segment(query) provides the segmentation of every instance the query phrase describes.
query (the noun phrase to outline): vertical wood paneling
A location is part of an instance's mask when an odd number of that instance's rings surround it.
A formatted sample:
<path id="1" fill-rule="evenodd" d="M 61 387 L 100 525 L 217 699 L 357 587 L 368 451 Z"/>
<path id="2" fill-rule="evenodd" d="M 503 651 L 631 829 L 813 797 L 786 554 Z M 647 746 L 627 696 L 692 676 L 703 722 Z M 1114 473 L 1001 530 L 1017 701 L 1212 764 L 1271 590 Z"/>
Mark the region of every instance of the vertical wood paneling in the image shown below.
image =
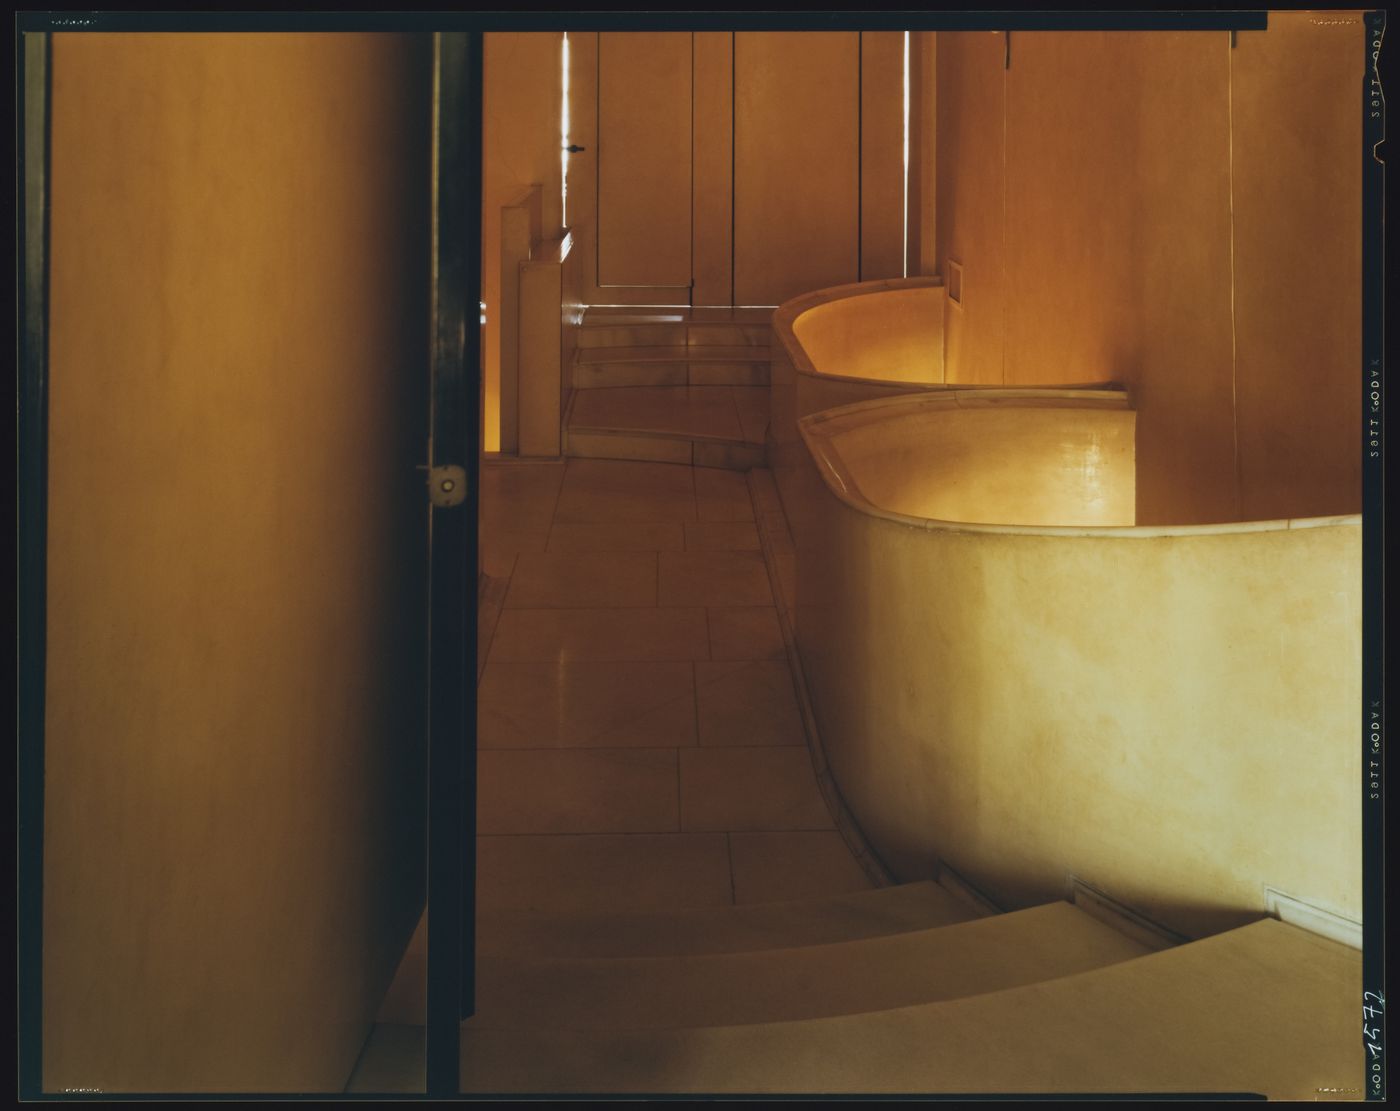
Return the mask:
<path id="1" fill-rule="evenodd" d="M 562 34 L 558 32 L 491 32 L 484 35 L 483 116 L 482 300 L 487 304 L 483 346 L 485 354 L 483 412 L 484 448 L 489 451 L 501 450 L 500 373 L 501 353 L 499 257 L 502 207 L 515 201 L 530 185 L 540 184 L 544 235 L 554 236 L 562 220 L 560 140 Z M 570 189 L 576 188 L 576 166 L 570 172 Z M 571 198 L 570 219 L 575 215 Z"/>
<path id="2" fill-rule="evenodd" d="M 598 285 L 603 286 L 690 286 L 691 270 L 692 35 L 688 32 L 603 32 L 599 36 L 597 168 L 598 172 Z"/>
<path id="3" fill-rule="evenodd" d="M 964 264 L 961 307 L 948 303 L 945 325 L 945 372 L 947 382 L 997 384 L 1003 378 L 1004 294 L 1004 163 L 1003 152 L 1004 34 L 984 32 L 942 32 L 937 37 L 937 165 L 938 259 L 946 281 L 948 259 Z"/>
<path id="4" fill-rule="evenodd" d="M 739 32 L 735 37 L 735 299 L 739 304 L 774 305 L 805 291 L 856 280 L 859 260 L 858 217 L 859 34 L 855 32 Z"/>
<path id="5" fill-rule="evenodd" d="M 1134 130 L 1143 137 L 1137 147 L 1135 175 L 1120 171 L 1121 188 L 1133 191 L 1138 208 L 1139 246 L 1134 294 L 1142 314 L 1132 398 L 1138 411 L 1138 524 L 1203 523 L 1236 519 L 1239 511 L 1235 471 L 1230 294 L 1230 243 L 1228 33 L 1154 33 L 1138 56 L 1136 83 L 1139 108 Z M 1097 317 L 1083 318 L 1084 327 L 1097 327 Z"/>
<path id="6" fill-rule="evenodd" d="M 59 34 L 54 37 L 48 640 L 44 857 L 44 1088 L 116 1092 L 339 1091 L 350 1074 L 378 1005 L 424 905 L 425 770 L 424 671 L 427 508 L 421 475 L 427 414 L 431 44 L 425 35 Z"/>
<path id="7" fill-rule="evenodd" d="M 733 68 L 734 36 L 732 32 L 695 32 L 694 37 L 694 122 L 693 303 L 697 305 L 731 305 L 733 292 Z"/>
<path id="8" fill-rule="evenodd" d="M 1267 31 L 1240 32 L 1232 63 L 1238 433 L 1243 512 L 1252 519 L 1359 512 L 1361 505 L 1361 246 L 1362 84 L 1364 72 L 1364 29 L 1359 11 L 1270 13 Z"/>
<path id="9" fill-rule="evenodd" d="M 902 277 L 904 273 L 904 206 L 905 194 L 903 136 L 904 33 L 900 32 L 862 32 L 861 39 L 860 204 L 860 280 Z"/>

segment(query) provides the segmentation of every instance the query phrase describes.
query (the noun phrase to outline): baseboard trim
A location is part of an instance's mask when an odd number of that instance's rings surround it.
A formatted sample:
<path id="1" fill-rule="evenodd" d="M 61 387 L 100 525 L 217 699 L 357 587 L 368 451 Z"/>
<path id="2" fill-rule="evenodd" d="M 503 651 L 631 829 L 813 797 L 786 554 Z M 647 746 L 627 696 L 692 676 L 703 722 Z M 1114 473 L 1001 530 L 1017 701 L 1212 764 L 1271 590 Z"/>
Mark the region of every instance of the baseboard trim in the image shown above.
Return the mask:
<path id="1" fill-rule="evenodd" d="M 1265 886 L 1266 909 L 1270 915 L 1286 923 L 1360 951 L 1363 946 L 1363 931 L 1362 924 L 1270 887 Z"/>
<path id="2" fill-rule="evenodd" d="M 1187 943 L 1190 939 L 1115 899 L 1076 876 L 1070 874 L 1068 884 L 1070 902 L 1086 913 L 1154 951 L 1159 951 Z"/>

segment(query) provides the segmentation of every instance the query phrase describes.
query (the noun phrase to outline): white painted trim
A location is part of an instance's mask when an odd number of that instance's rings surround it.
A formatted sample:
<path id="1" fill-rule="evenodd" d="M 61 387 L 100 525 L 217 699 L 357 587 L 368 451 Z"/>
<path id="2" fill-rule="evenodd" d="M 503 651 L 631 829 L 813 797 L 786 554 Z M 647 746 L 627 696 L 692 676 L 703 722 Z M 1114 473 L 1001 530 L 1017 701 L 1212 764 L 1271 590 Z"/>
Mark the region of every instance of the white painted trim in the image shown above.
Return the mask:
<path id="1" fill-rule="evenodd" d="M 1265 887 L 1265 900 L 1268 913 L 1283 922 L 1358 950 L 1362 948 L 1363 941 L 1362 924 L 1270 887 Z"/>

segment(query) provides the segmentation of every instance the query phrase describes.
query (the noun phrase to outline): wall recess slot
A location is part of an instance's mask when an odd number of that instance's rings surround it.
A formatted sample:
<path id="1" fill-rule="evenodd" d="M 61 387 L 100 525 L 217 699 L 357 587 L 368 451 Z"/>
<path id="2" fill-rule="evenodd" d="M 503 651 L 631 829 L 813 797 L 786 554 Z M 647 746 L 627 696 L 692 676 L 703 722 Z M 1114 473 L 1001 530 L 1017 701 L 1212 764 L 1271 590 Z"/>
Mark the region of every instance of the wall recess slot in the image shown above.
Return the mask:
<path id="1" fill-rule="evenodd" d="M 949 258 L 946 263 L 947 273 L 945 281 L 946 285 L 946 295 L 948 300 L 955 304 L 961 305 L 963 289 L 963 264 Z"/>

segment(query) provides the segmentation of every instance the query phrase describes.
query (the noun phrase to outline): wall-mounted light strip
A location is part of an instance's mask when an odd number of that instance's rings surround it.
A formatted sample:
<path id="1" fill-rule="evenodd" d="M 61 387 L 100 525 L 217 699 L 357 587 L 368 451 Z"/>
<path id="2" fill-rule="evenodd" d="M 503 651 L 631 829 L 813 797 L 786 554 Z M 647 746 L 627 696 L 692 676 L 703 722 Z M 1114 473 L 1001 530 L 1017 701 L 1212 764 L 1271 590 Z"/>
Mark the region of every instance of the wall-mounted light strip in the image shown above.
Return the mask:
<path id="1" fill-rule="evenodd" d="M 910 121 L 911 111 L 910 64 L 911 32 L 907 31 L 903 33 L 903 276 L 907 277 L 909 273 L 909 191 L 910 169 Z"/>
<path id="2" fill-rule="evenodd" d="M 561 131 L 560 135 L 561 155 L 561 224 L 564 228 L 569 226 L 567 211 L 567 184 L 569 157 L 570 135 L 570 48 L 568 32 L 562 34 L 561 55 L 561 107 L 560 111 Z"/>

